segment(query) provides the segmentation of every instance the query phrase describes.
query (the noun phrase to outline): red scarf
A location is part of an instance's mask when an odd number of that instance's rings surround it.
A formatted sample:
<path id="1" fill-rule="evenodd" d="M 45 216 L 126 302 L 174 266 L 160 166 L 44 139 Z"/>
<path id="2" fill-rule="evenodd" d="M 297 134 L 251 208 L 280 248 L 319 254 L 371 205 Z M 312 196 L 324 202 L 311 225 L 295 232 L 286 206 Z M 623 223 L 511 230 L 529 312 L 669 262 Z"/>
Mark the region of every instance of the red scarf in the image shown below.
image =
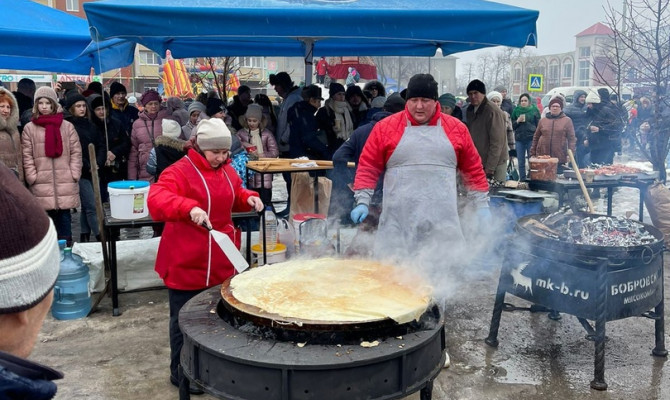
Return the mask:
<path id="1" fill-rule="evenodd" d="M 61 156 L 63 152 L 63 147 L 62 136 L 60 131 L 60 127 L 63 121 L 63 113 L 56 113 L 58 114 L 40 115 L 31 121 L 37 125 L 45 128 L 45 153 L 47 157 L 53 158 L 57 158 Z"/>

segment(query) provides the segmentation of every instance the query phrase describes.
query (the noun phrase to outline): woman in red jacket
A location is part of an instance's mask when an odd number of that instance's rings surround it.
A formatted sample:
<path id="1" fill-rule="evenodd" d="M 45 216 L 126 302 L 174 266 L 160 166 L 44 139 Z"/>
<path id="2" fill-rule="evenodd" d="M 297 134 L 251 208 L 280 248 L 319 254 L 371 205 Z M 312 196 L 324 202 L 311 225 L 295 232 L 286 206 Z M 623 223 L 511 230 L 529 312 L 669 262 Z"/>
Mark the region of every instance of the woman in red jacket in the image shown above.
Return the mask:
<path id="1" fill-rule="evenodd" d="M 187 155 L 163 171 L 159 182 L 151 185 L 148 198 L 149 211 L 154 220 L 166 222 L 157 254 L 155 269 L 168 287 L 170 311 L 170 324 L 169 328 L 171 352 L 170 381 L 178 387 L 178 366 L 183 339 L 178 320 L 179 311 L 186 302 L 205 289 L 220 284 L 235 273 L 234 267 L 222 251 L 214 242 L 208 231 L 201 224 L 225 233 L 240 247 L 240 235 L 233 226 L 232 211 L 263 210 L 263 204 L 256 192 L 244 189 L 240 178 L 230 164 L 229 153 L 231 145 L 231 134 L 222 119 L 214 118 L 200 122 L 196 128 L 196 138 L 194 148 L 189 150 Z M 202 392 L 196 387 L 192 387 L 192 393 Z"/>

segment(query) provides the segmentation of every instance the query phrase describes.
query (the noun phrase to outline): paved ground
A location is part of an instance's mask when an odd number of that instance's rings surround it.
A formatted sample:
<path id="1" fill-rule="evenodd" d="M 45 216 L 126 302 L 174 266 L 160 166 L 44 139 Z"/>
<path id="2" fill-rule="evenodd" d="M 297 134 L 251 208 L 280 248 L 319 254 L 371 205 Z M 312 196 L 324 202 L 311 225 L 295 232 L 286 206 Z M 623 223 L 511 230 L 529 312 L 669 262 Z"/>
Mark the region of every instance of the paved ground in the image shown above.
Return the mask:
<path id="1" fill-rule="evenodd" d="M 664 369 L 665 359 L 652 357 L 650 353 L 654 343 L 653 322 L 642 318 L 631 318 L 607 324 L 609 340 L 607 344 L 606 373 L 609 390 L 605 392 L 592 391 L 589 386 L 593 371 L 593 343 L 585 339 L 585 333 L 574 317 L 566 316 L 560 321 L 548 320 L 546 313 L 505 312 L 502 319 L 499 349 L 492 349 L 483 342 L 488 332 L 497 276 L 495 272 L 488 278 L 470 282 L 449 306 L 446 315 L 447 342 L 453 365 L 441 373 L 436 381 L 433 399 L 543 399 L 670 399 L 670 378 Z M 169 350 L 167 329 L 168 311 L 166 290 L 153 290 L 120 295 L 122 316 L 111 317 L 111 301 L 104 299 L 97 312 L 83 320 L 63 321 L 47 318 L 32 358 L 65 372 L 65 379 L 60 381 L 58 399 L 178 399 L 177 391 L 168 381 Z M 407 399 L 418 400 L 418 393 Z"/>

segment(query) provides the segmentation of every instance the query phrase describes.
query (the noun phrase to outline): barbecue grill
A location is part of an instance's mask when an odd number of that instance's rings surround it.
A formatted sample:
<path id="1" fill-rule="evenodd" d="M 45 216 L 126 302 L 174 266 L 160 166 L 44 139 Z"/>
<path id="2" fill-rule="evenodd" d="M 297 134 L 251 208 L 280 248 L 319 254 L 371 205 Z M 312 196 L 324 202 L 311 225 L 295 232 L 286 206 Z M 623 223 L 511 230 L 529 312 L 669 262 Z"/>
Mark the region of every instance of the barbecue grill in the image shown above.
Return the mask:
<path id="1" fill-rule="evenodd" d="M 607 390 L 607 384 L 604 378 L 605 343 L 606 322 L 636 316 L 644 316 L 655 320 L 655 345 L 651 353 L 656 356 L 667 356 L 664 337 L 664 307 L 663 234 L 654 227 L 635 221 L 627 221 L 622 230 L 646 231 L 648 239 L 646 243 L 622 246 L 601 246 L 566 242 L 542 234 L 552 229 L 536 222 L 543 216 L 531 215 L 519 219 L 516 224 L 514 236 L 509 242 L 504 256 L 489 333 L 485 341 L 489 346 L 498 347 L 498 330 L 503 309 L 516 309 L 504 301 L 507 293 L 534 303 L 529 309 L 533 311 L 548 311 L 553 320 L 560 318 L 560 312 L 576 316 L 588 334 L 587 338 L 595 341 L 594 378 L 591 382 L 591 388 L 598 390 Z M 541 225 L 544 230 L 533 229 Z M 595 321 L 594 328 L 589 321 Z"/>
<path id="2" fill-rule="evenodd" d="M 181 309 L 179 320 L 184 339 L 181 357 L 182 379 L 180 387 L 180 399 L 189 399 L 187 378 L 217 398 L 258 400 L 327 399 L 331 400 L 374 399 L 398 399 L 420 390 L 422 400 L 431 400 L 434 377 L 438 375 L 445 360 L 445 335 L 442 312 L 435 306 L 429 308 L 419 320 L 406 324 L 398 324 L 391 320 L 380 320 L 363 323 L 325 323 L 321 321 L 299 321 L 282 319 L 239 304 L 226 289 L 229 279 L 220 287 L 208 289 L 192 299 Z M 363 348 L 364 341 L 379 341 L 378 345 Z"/>

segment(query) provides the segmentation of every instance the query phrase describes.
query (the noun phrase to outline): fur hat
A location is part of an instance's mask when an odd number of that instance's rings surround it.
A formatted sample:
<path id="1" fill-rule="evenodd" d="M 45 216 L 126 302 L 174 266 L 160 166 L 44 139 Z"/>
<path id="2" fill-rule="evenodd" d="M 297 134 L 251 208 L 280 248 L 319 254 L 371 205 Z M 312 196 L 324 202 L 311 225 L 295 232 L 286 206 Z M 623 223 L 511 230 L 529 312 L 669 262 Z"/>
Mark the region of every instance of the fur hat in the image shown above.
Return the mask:
<path id="1" fill-rule="evenodd" d="M 244 115 L 245 118 L 254 118 L 258 120 L 260 122 L 263 116 L 263 107 L 257 104 L 251 104 L 247 107 L 247 111 Z"/>
<path id="2" fill-rule="evenodd" d="M 189 116 L 195 111 L 205 112 L 206 114 L 206 106 L 202 103 L 198 101 L 193 101 L 188 107 L 188 112 Z"/>
<path id="3" fill-rule="evenodd" d="M 172 119 L 164 118 L 161 123 L 162 131 L 162 135 L 167 136 L 173 138 L 178 138 L 182 131 L 180 126 L 178 122 Z"/>
<path id="4" fill-rule="evenodd" d="M 223 120 L 219 118 L 212 118 L 200 121 L 196 128 L 196 143 L 201 150 L 211 150 L 230 149 L 232 144 L 232 139 L 230 131 Z"/>
<path id="5" fill-rule="evenodd" d="M 447 107 L 453 109 L 455 109 L 456 103 L 456 99 L 454 95 L 450 93 L 445 93 L 438 98 L 438 100 L 442 107 Z"/>
<path id="6" fill-rule="evenodd" d="M 40 98 L 47 98 L 53 101 L 54 104 L 58 104 L 58 98 L 56 93 L 54 89 L 48 86 L 43 86 L 38 88 L 35 92 L 34 97 L 34 102 L 37 103 Z"/>
<path id="7" fill-rule="evenodd" d="M 481 81 L 477 79 L 470 81 L 465 92 L 468 93 L 471 91 L 475 91 L 479 92 L 483 94 L 486 94 L 486 89 L 485 84 Z"/>
<path id="8" fill-rule="evenodd" d="M 212 97 L 207 100 L 206 108 L 206 112 L 207 116 L 211 117 L 219 112 L 224 111 L 225 111 L 225 109 L 224 104 L 222 100 L 218 98 Z"/>
<path id="9" fill-rule="evenodd" d="M 563 100 L 561 97 L 555 96 L 557 97 L 552 98 L 549 103 L 549 107 L 550 107 L 554 104 L 558 104 L 563 110 L 564 105 Z"/>
<path id="10" fill-rule="evenodd" d="M 495 98 L 498 98 L 501 103 L 503 98 L 501 93 L 495 90 L 490 92 L 487 94 L 487 98 L 490 102 L 491 101 Z"/>
<path id="11" fill-rule="evenodd" d="M 152 89 L 147 91 L 142 95 L 141 100 L 141 105 L 146 106 L 149 102 L 154 101 L 158 101 L 159 103 L 163 100 L 162 99 L 159 93 Z"/>
<path id="12" fill-rule="evenodd" d="M 404 110 L 405 106 L 405 101 L 399 93 L 394 93 L 389 96 L 384 104 L 383 109 L 388 112 L 395 113 Z"/>
<path id="13" fill-rule="evenodd" d="M 23 186 L 14 173 L 3 165 L 0 165 L 0 219 L 2 223 L 0 227 L 0 314 L 16 313 L 32 308 L 46 297 L 54 286 L 60 267 L 60 258 L 56 230 L 52 222 L 34 196 Z"/>
<path id="14" fill-rule="evenodd" d="M 338 93 L 345 93 L 346 91 L 343 85 L 339 83 L 335 82 L 331 82 L 329 88 L 329 97 L 332 97 Z"/>
<path id="15" fill-rule="evenodd" d="M 110 85 L 109 94 L 112 98 L 115 94 L 120 93 L 127 93 L 126 87 L 122 84 L 118 82 L 114 82 Z"/>
<path id="16" fill-rule="evenodd" d="M 69 110 L 74 104 L 80 101 L 82 101 L 86 102 L 86 98 L 82 95 L 75 91 L 73 91 L 67 95 L 65 99 L 65 109 Z"/>
<path id="17" fill-rule="evenodd" d="M 438 100 L 438 85 L 431 74 L 416 74 L 409 79 L 407 90 L 406 99 L 417 98 L 417 97 Z"/>

